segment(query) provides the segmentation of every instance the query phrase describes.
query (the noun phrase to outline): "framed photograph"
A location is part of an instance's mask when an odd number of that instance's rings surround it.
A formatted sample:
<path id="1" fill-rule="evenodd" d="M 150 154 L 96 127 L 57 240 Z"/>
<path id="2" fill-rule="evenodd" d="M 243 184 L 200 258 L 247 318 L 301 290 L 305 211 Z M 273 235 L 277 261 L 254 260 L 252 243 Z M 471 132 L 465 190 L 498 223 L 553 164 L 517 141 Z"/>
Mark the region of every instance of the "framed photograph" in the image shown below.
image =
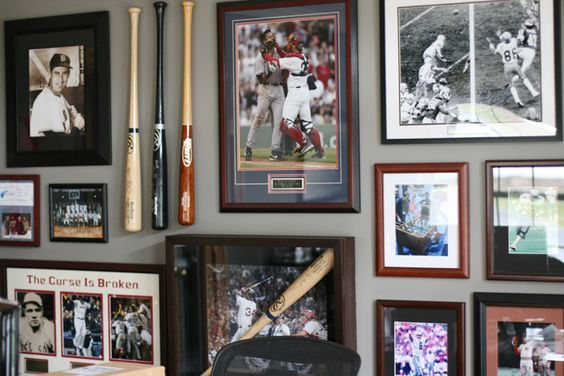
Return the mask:
<path id="1" fill-rule="evenodd" d="M 311 265 L 329 250 L 333 250 L 334 262 L 333 269 L 318 283 L 272 322 L 261 329 L 258 336 L 295 335 L 306 335 L 338 342 L 356 349 L 356 339 L 354 237 L 283 237 L 261 236 L 177 235 L 166 237 L 166 259 L 167 271 L 171 273 L 167 288 L 171 295 L 168 320 L 168 332 L 180 334 L 170 338 L 169 347 L 171 358 L 166 371 L 172 374 L 199 374 L 206 370 L 221 347 L 237 339 L 263 315 L 291 283 L 295 281 L 306 268 Z"/>
<path id="2" fill-rule="evenodd" d="M 384 276 L 469 278 L 468 249 L 468 163 L 458 163 L 375 164 L 376 206 L 376 274 Z"/>
<path id="3" fill-rule="evenodd" d="M 80 364 L 96 364 L 111 361 L 158 365 L 166 364 L 166 346 L 165 313 L 166 307 L 165 284 L 165 269 L 163 265 L 118 264 L 22 260 L 0 260 L 0 283 L 2 296 L 18 301 L 21 306 L 20 327 L 20 370 L 22 375 L 60 371 L 75 367 Z"/>
<path id="4" fill-rule="evenodd" d="M 486 209 L 487 241 L 487 279 L 548 281 L 564 281 L 564 208 L 564 184 L 564 160 L 546 160 L 526 161 L 486 161 L 487 205 Z"/>
<path id="5" fill-rule="evenodd" d="M 50 235 L 52 241 L 93 242 L 108 242 L 107 189 L 105 184 L 49 184 L 49 193 Z"/>
<path id="6" fill-rule="evenodd" d="M 377 300 L 377 362 L 378 366 L 377 375 L 381 376 L 388 375 L 452 375 L 461 376 L 465 375 L 465 302 L 448 302 Z"/>
<path id="7" fill-rule="evenodd" d="M 0 246 L 4 245 L 9 246 L 30 246 L 39 247 L 40 243 L 40 179 L 39 175 L 0 175 L 0 219 L 2 225 L 0 239 Z"/>
<path id="8" fill-rule="evenodd" d="M 561 80 L 559 46 L 560 2 L 555 0 L 435 0 L 423 2 L 416 0 L 400 0 L 392 2 L 381 2 L 382 114 L 382 143 L 428 143 L 482 141 L 562 141 Z"/>
<path id="9" fill-rule="evenodd" d="M 79 165 L 111 165 L 111 139 L 109 31 L 109 11 L 100 12 L 6 21 L 4 25 L 6 62 L 6 101 L 7 115 L 6 135 L 7 167 Z"/>
<path id="10" fill-rule="evenodd" d="M 488 376 L 499 375 L 564 375 L 564 330 L 564 295 L 530 294 L 485 293 L 474 293 L 475 330 L 479 337 L 475 342 L 475 365 L 477 374 Z"/>
<path id="11" fill-rule="evenodd" d="M 219 69 L 221 196 L 221 211 L 253 211 L 360 212 L 357 29 L 356 0 L 272 1 L 253 0 L 217 4 Z"/>

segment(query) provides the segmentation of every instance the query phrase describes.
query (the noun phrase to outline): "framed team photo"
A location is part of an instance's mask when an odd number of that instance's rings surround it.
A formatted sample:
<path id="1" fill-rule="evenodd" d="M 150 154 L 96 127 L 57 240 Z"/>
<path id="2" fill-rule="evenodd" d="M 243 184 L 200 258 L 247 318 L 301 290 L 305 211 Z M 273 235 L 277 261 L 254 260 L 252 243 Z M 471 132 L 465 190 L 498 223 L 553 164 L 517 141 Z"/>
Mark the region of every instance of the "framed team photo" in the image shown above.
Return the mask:
<path id="1" fill-rule="evenodd" d="M 465 336 L 465 304 L 456 302 L 399 301 L 393 300 L 377 300 L 377 342 L 378 346 L 377 361 L 378 367 L 377 376 L 391 375 L 398 376 L 415 374 L 426 375 L 452 375 L 461 376 L 465 375 Z"/>
<path id="2" fill-rule="evenodd" d="M 111 164 L 111 147 L 109 45 L 109 12 L 97 12 L 80 14 L 5 21 L 6 47 L 6 68 L 7 148 L 7 167 L 75 165 L 96 165 Z"/>
<path id="3" fill-rule="evenodd" d="M 4 245 L 8 246 L 31 246 L 38 247 L 40 244 L 40 218 L 39 214 L 40 206 L 40 179 L 39 175 L 0 175 L 0 219 L 1 223 L 0 240 L 0 246 Z"/>
<path id="4" fill-rule="evenodd" d="M 347 237 L 288 237 L 176 235 L 166 237 L 167 259 L 167 270 L 175 271 L 167 289 L 173 293 L 172 304 L 169 310 L 169 333 L 184 333 L 171 339 L 168 347 L 174 360 L 167 367 L 168 372 L 176 375 L 180 371 L 192 374 L 200 374 L 211 365 L 218 351 L 225 345 L 239 339 L 277 300 L 280 295 L 312 264 L 321 265 L 328 260 L 327 252 L 332 252 L 334 259 L 334 267 L 326 276 L 279 316 L 259 330 L 258 336 L 303 335 L 341 343 L 356 348 L 355 316 L 354 289 L 354 239 Z M 200 347 L 194 347 L 194 343 L 200 343 Z"/>
<path id="5" fill-rule="evenodd" d="M 564 160 L 517 160 L 513 161 L 486 161 L 487 202 L 486 212 L 487 238 L 487 279 L 551 281 L 564 281 L 564 240 L 561 235 L 564 230 L 564 214 L 561 210 L 564 202 Z"/>
<path id="6" fill-rule="evenodd" d="M 360 211 L 359 164 L 359 144 L 356 15 L 356 0 L 276 1 L 255 1 L 217 3 L 219 58 L 221 197 L 221 211 L 305 211 L 356 212 Z"/>
<path id="7" fill-rule="evenodd" d="M 422 277 L 469 278 L 468 253 L 468 163 L 458 163 L 375 164 L 376 198 L 376 275 Z"/>
<path id="8" fill-rule="evenodd" d="M 50 229 L 51 241 L 96 242 L 108 242 L 107 193 L 107 189 L 106 184 L 49 184 Z"/>
<path id="9" fill-rule="evenodd" d="M 20 350 L 19 369 L 21 375 L 63 371 L 83 365 L 96 365 L 111 361 L 160 366 L 168 363 L 166 319 L 165 269 L 163 265 L 98 263 L 34 260 L 0 260 L 0 296 L 15 300 L 21 305 L 20 326 Z"/>
<path id="10" fill-rule="evenodd" d="M 493 375 L 559 375 L 564 373 L 564 365 L 562 361 L 564 354 L 564 339 L 563 335 L 564 315 L 564 295 L 487 293 L 478 292 L 474 293 L 475 331 L 480 335 L 475 345 L 476 366 L 479 374 L 488 376 Z"/>
<path id="11" fill-rule="evenodd" d="M 136 296 L 110 295 L 109 299 L 111 338 L 110 361 L 123 361 L 153 364 L 153 339 L 154 331 L 152 317 L 153 305 L 151 296 Z"/>
<path id="12" fill-rule="evenodd" d="M 104 335 L 103 331 L 104 323 L 104 316 L 103 312 L 104 306 L 102 294 L 97 294 L 77 293 L 70 291 L 60 292 L 61 305 L 62 329 L 62 357 L 69 357 L 87 359 L 104 359 Z"/>
<path id="13" fill-rule="evenodd" d="M 427 143 L 483 141 L 539 141 L 562 140 L 561 84 L 559 42 L 559 0 L 475 0 L 469 1 L 435 0 L 424 2 L 416 0 L 401 0 L 392 2 L 381 2 L 382 94 L 382 143 Z"/>

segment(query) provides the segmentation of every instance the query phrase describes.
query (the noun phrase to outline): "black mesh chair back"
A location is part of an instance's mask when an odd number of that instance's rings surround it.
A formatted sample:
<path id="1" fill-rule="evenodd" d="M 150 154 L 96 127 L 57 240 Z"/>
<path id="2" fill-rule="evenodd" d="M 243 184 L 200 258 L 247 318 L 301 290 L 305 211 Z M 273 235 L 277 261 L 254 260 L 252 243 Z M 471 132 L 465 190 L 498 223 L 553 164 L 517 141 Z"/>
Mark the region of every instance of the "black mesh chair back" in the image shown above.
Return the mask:
<path id="1" fill-rule="evenodd" d="M 298 336 L 282 336 L 278 337 L 261 337 L 238 341 L 226 345 L 218 351 L 212 369 L 212 376 L 260 375 L 279 376 L 301 375 L 314 376 L 354 376 L 358 374 L 361 360 L 359 354 L 344 345 L 328 341 Z"/>

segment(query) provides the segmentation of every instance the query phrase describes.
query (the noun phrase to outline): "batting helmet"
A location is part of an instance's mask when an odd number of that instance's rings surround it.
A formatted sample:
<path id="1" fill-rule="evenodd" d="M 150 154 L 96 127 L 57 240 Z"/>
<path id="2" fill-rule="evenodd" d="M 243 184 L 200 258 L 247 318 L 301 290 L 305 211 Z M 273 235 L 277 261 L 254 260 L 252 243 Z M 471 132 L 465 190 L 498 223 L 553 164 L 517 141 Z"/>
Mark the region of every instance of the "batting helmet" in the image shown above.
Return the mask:
<path id="1" fill-rule="evenodd" d="M 507 31 L 505 32 L 504 32 L 500 35 L 500 39 L 503 41 L 508 42 L 511 38 L 511 33 Z"/>

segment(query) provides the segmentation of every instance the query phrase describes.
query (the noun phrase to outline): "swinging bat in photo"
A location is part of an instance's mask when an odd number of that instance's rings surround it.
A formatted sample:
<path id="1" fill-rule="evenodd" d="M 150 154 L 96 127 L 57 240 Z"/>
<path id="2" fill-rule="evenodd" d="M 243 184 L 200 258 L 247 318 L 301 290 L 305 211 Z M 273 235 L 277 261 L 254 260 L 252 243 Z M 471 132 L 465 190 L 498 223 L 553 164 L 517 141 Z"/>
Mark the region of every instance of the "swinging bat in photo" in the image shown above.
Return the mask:
<path id="1" fill-rule="evenodd" d="M 251 285 L 246 287 L 246 289 L 251 289 L 256 287 L 272 279 L 273 277 L 271 276 L 265 279 L 255 283 Z"/>
<path id="2" fill-rule="evenodd" d="M 280 315 L 309 291 L 324 277 L 333 269 L 334 263 L 334 249 L 328 248 L 275 300 L 268 309 L 249 329 L 244 335 L 240 337 L 240 340 L 248 339 L 253 337 L 270 322 Z M 201 375 L 208 376 L 211 374 L 211 366 Z"/>
<path id="3" fill-rule="evenodd" d="M 137 68 L 138 26 L 139 15 L 142 9 L 135 7 L 130 7 L 128 11 L 130 15 L 131 29 L 130 99 L 129 125 L 128 128 L 128 144 L 126 165 L 125 188 L 125 230 L 131 232 L 137 232 L 141 230 L 142 226 L 141 185 L 141 168 L 139 136 L 138 101 Z"/>
<path id="4" fill-rule="evenodd" d="M 153 139 L 153 162 L 152 166 L 153 170 L 152 181 L 152 228 L 155 230 L 162 230 L 168 228 L 168 194 L 167 151 L 165 125 L 164 120 L 163 77 L 163 33 L 164 15 L 167 3 L 160 1 L 153 4 L 156 12 L 157 35 L 156 74 L 156 97 L 155 120 Z"/>
<path id="5" fill-rule="evenodd" d="M 178 223 L 182 225 L 193 225 L 195 217 L 194 202 L 194 169 L 192 143 L 192 107 L 191 84 L 191 38 L 192 16 L 192 10 L 194 3 L 190 1 L 183 1 L 182 3 L 184 14 L 184 68 L 182 117 L 181 136 L 181 147 L 179 181 Z"/>

